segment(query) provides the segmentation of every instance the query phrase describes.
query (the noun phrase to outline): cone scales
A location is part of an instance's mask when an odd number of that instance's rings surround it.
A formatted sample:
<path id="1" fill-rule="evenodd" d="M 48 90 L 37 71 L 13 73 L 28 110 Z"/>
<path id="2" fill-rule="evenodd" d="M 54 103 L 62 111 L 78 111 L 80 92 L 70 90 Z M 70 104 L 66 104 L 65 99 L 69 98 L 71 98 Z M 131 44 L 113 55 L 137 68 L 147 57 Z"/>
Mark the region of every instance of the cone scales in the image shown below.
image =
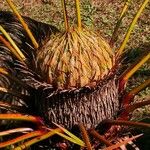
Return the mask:
<path id="1" fill-rule="evenodd" d="M 90 31 L 86 29 L 81 29 L 83 30 L 79 32 L 77 29 L 72 29 L 72 30 L 64 33 L 60 33 L 51 38 L 47 44 L 43 46 L 37 55 L 37 62 L 40 70 L 43 74 L 41 75 L 47 80 L 45 81 L 49 83 L 60 88 L 82 87 L 89 84 L 90 83 L 101 80 L 110 71 L 114 64 L 114 56 L 109 46 L 102 37 L 99 36 L 96 32 Z"/>
<path id="2" fill-rule="evenodd" d="M 65 24 L 66 31 L 58 34 L 54 36 L 39 50 L 37 55 L 37 59 L 36 59 L 39 72 L 42 72 L 42 77 L 47 83 L 51 84 L 55 87 L 59 88 L 66 89 L 74 87 L 75 88 L 79 88 L 90 84 L 94 82 L 94 83 L 102 79 L 110 71 L 114 64 L 114 55 L 109 45 L 97 32 L 91 31 L 86 28 L 82 28 L 80 12 L 79 1 L 75 0 L 76 5 L 77 27 L 70 28 L 68 21 L 68 14 L 66 8 L 66 4 L 65 0 L 62 0 L 62 4 L 63 8 Z"/>

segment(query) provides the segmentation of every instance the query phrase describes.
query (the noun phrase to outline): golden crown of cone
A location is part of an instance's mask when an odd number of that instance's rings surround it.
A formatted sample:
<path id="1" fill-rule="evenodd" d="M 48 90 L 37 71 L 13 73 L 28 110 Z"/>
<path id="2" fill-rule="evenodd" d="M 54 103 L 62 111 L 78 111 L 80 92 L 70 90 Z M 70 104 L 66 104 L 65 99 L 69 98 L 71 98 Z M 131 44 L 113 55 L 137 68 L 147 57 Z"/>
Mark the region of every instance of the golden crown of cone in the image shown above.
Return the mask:
<path id="1" fill-rule="evenodd" d="M 43 74 L 42 75 L 46 81 L 54 86 L 61 88 L 69 88 L 74 87 L 76 88 L 85 86 L 103 79 L 103 77 L 109 73 L 114 64 L 114 55 L 109 45 L 97 32 L 90 30 L 86 28 L 79 29 L 80 22 L 78 23 L 78 27 L 69 29 L 66 22 L 67 31 L 54 35 L 39 51 L 37 55 L 37 64 L 39 68 Z"/>

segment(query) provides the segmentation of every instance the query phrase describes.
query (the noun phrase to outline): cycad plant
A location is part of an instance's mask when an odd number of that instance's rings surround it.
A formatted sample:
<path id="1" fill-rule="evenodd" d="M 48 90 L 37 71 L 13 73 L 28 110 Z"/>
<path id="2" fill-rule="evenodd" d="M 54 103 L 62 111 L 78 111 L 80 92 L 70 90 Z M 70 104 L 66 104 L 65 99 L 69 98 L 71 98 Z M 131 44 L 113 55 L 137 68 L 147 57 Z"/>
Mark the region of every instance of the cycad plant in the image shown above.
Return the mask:
<path id="1" fill-rule="evenodd" d="M 118 143 L 112 144 L 114 138 L 119 138 L 117 132 L 121 132 L 125 128 L 121 125 L 139 127 L 150 127 L 150 125 L 145 123 L 135 122 L 130 121 L 130 113 L 137 108 L 150 104 L 150 100 L 138 103 L 132 104 L 131 103 L 135 95 L 145 88 L 150 85 L 150 79 L 146 80 L 144 83 L 125 94 L 125 86 L 129 79 L 150 57 L 150 53 L 147 54 L 136 63 L 126 70 L 121 75 L 117 74 L 120 69 L 125 47 L 136 22 L 149 0 L 145 0 L 141 5 L 130 26 L 120 47 L 114 51 L 112 50 L 116 37 L 119 26 L 128 7 L 129 0 L 126 2 L 116 26 L 110 44 L 96 31 L 85 26 L 81 23 L 80 8 L 79 0 L 75 0 L 76 7 L 77 25 L 70 26 L 66 5 L 66 1 L 62 0 L 62 6 L 64 14 L 65 30 L 61 31 L 54 27 L 43 23 L 40 23 L 29 18 L 20 16 L 11 0 L 6 0 L 13 11 L 15 15 L 5 12 L 1 12 L 0 27 L 1 34 L 0 35 L 0 72 L 1 76 L 0 81 L 0 90 L 3 100 L 0 101 L 1 114 L 0 115 L 2 129 L 0 133 L 1 139 L 0 148 L 5 148 L 17 150 L 30 148 L 33 149 L 50 149 L 54 148 L 63 149 L 95 149 L 102 148 L 102 143 L 104 143 L 106 149 L 112 150 L 117 148 L 130 142 L 141 135 L 134 136 Z"/>

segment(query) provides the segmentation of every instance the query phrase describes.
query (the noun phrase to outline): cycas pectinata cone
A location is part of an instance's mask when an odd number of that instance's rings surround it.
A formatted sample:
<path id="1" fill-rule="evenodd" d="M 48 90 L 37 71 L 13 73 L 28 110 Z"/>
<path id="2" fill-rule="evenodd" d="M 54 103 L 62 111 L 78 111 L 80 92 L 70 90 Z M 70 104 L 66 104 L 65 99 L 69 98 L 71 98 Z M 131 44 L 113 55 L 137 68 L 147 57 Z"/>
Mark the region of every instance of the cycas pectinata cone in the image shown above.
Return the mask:
<path id="1" fill-rule="evenodd" d="M 116 61 L 115 55 L 107 42 L 100 34 L 95 31 L 91 30 L 86 27 L 82 27 L 81 23 L 79 3 L 80 2 L 76 1 L 77 16 L 78 22 L 78 26 L 73 27 L 69 27 L 65 1 L 62 1 L 64 10 L 64 14 L 66 31 L 61 32 L 51 36 L 50 40 L 44 45 L 38 49 L 36 58 L 37 68 L 38 71 L 41 75 L 44 81 L 52 85 L 53 87 L 62 92 L 62 94 L 58 92 L 54 97 L 53 95 L 48 97 L 48 112 L 49 120 L 71 127 L 79 122 L 83 122 L 89 128 L 92 126 L 96 126 L 103 120 L 107 118 L 113 118 L 117 111 L 119 106 L 118 101 L 118 95 L 117 91 L 118 87 L 117 83 L 115 81 L 115 76 L 113 70 L 116 66 Z M 67 90 L 68 91 L 63 93 L 63 90 Z"/>

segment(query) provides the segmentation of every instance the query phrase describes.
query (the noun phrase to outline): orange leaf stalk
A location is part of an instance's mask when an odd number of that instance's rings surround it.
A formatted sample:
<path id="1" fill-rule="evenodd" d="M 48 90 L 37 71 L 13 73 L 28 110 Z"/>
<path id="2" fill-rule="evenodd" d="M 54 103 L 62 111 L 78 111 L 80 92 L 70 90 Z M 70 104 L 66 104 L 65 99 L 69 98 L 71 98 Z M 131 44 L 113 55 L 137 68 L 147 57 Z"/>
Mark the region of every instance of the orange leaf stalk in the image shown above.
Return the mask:
<path id="1" fill-rule="evenodd" d="M 28 115 L 16 114 L 0 114 L 0 120 L 15 120 L 26 121 L 36 123 L 40 125 L 44 124 L 43 123 L 42 119 L 40 117 L 36 117 Z"/>
<path id="2" fill-rule="evenodd" d="M 122 24 L 122 19 L 123 19 L 128 8 L 129 4 L 131 0 L 126 0 L 125 4 L 123 8 L 119 18 L 114 29 L 111 39 L 109 43 L 111 47 L 113 47 L 115 42 L 117 41 L 117 38 L 118 34 L 117 36 L 118 30 L 119 29 L 121 22 Z"/>
<path id="3" fill-rule="evenodd" d="M 45 133 L 42 131 L 33 131 L 35 132 L 28 133 L 26 134 L 13 139 L 5 142 L 1 142 L 0 144 L 0 148 L 3 148 L 10 145 L 20 142 L 33 137 L 42 135 Z"/>
<path id="4" fill-rule="evenodd" d="M 78 29 L 80 32 L 82 27 L 81 20 L 80 7 L 80 0 L 75 0 L 76 8 L 76 10 L 77 20 Z"/>
<path id="5" fill-rule="evenodd" d="M 125 85 L 131 76 L 141 67 L 144 63 L 150 59 L 150 53 L 147 54 L 147 55 L 143 57 L 140 61 L 129 68 L 122 74 L 119 80 L 120 81 L 119 86 L 119 90 L 122 91 L 123 90 Z"/>
<path id="6" fill-rule="evenodd" d="M 91 135 L 93 135 L 93 137 L 97 139 L 101 142 L 102 142 L 107 146 L 111 146 L 112 144 L 101 135 L 95 130 L 93 129 L 91 129 L 90 132 Z"/>
<path id="7" fill-rule="evenodd" d="M 150 97 L 149 100 L 144 101 L 137 103 L 136 103 L 132 105 L 130 105 L 125 108 L 124 109 L 124 110 L 119 116 L 120 119 L 124 119 L 125 120 L 126 119 L 127 120 L 130 112 L 133 112 L 135 109 L 140 108 L 143 106 L 150 105 Z"/>
<path id="8" fill-rule="evenodd" d="M 133 20 L 132 19 L 132 23 L 131 23 L 129 28 L 122 43 L 120 47 L 116 53 L 117 57 L 120 57 L 124 51 L 124 49 L 128 41 L 132 31 L 136 23 L 142 12 L 146 6 L 148 4 L 149 0 L 144 0 L 144 1 L 140 7 Z"/>
<path id="9" fill-rule="evenodd" d="M 134 111 L 136 109 L 146 105 L 150 105 L 150 97 L 149 100 L 140 102 L 138 103 L 136 103 L 127 107 L 126 110 L 128 113 Z"/>
<path id="10" fill-rule="evenodd" d="M 146 123 L 138 122 L 129 121 L 119 120 L 119 117 L 118 120 L 106 120 L 103 122 L 108 124 L 115 125 L 121 125 L 128 126 L 139 127 L 143 127 L 150 128 L 150 124 Z"/>
<path id="11" fill-rule="evenodd" d="M 38 48 L 39 46 L 33 35 L 28 26 L 25 22 L 22 17 L 17 10 L 15 6 L 12 2 L 11 0 L 6 0 L 10 7 L 13 11 L 14 13 L 17 17 L 21 23 L 23 27 L 27 33 L 33 44 L 35 48 Z"/>
<path id="12" fill-rule="evenodd" d="M 88 150 L 92 150 L 92 148 L 89 138 L 88 134 L 84 126 L 82 126 L 84 125 L 80 123 L 79 126 L 80 130 L 82 134 L 82 137 L 85 143 L 85 147 L 86 146 Z"/>
<path id="13" fill-rule="evenodd" d="M 122 107 L 125 107 L 131 103 L 135 95 L 139 93 L 139 92 L 143 90 L 148 86 L 150 85 L 150 79 L 147 79 L 146 81 L 139 86 L 130 91 L 128 94 L 123 97 L 122 103 Z"/>
<path id="14" fill-rule="evenodd" d="M 8 41 L 6 41 L 0 34 L 0 41 L 2 41 L 5 46 L 15 55 L 18 59 L 19 60 L 23 63 L 24 63 L 24 59 L 25 58 L 21 57 L 21 55 L 19 55 L 16 51 L 11 45 Z"/>
<path id="15" fill-rule="evenodd" d="M 61 129 L 57 129 L 59 128 L 55 129 L 51 130 L 53 131 L 48 132 L 37 137 L 32 139 L 33 140 L 30 140 L 15 148 L 13 149 L 16 150 L 21 150 L 26 149 L 32 145 L 39 142 L 44 140 L 56 134 L 56 130 L 57 132 L 61 132 Z"/>

